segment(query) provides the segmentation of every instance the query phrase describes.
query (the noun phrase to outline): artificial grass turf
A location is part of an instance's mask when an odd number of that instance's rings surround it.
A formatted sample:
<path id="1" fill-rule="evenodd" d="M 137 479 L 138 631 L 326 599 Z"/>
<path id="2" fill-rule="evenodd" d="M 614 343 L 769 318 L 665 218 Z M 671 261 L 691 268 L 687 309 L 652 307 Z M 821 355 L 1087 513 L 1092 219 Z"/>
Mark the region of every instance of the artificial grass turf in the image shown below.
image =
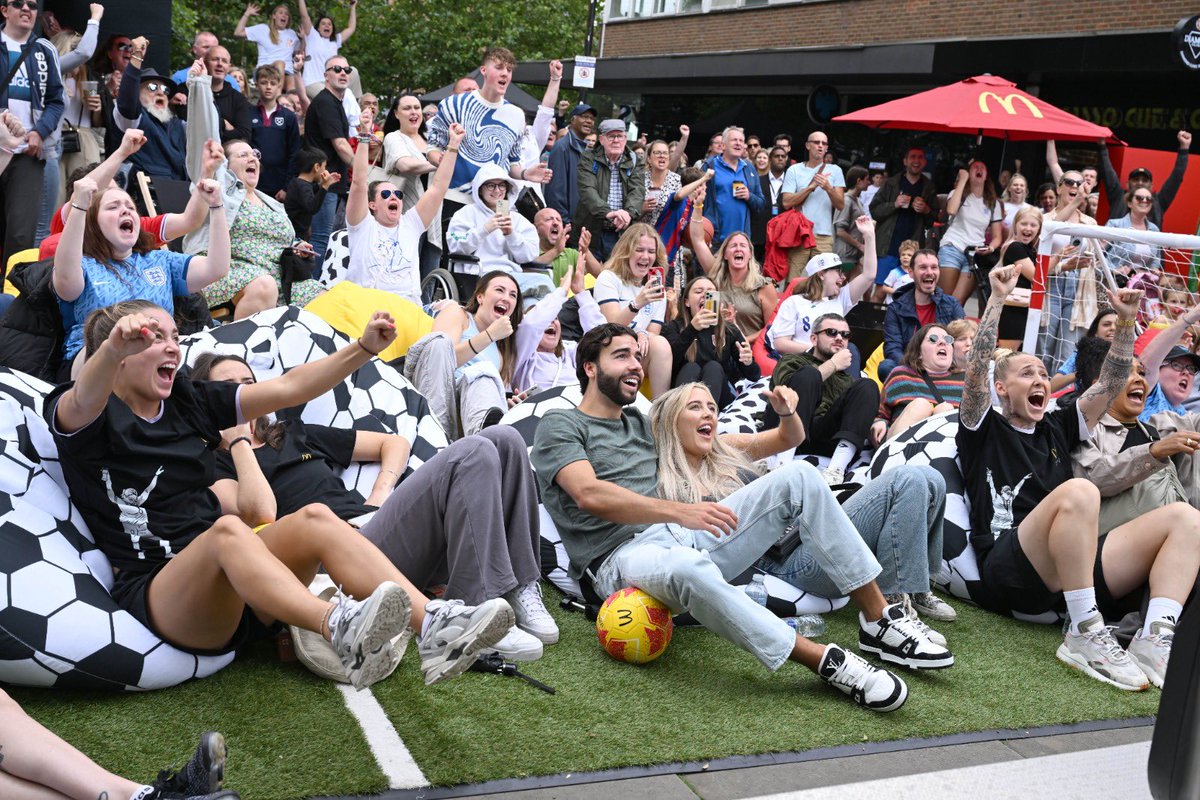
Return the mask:
<path id="1" fill-rule="evenodd" d="M 581 615 L 555 611 L 563 639 L 523 670 L 559 690 L 553 697 L 509 676 L 476 675 L 428 690 L 420 685 L 419 673 L 406 662 L 392 679 L 374 688 L 378 698 L 428 779 L 436 785 L 684 761 L 955 733 L 1154 715 L 1160 692 L 1129 693 L 1098 683 L 1061 664 L 1053 654 L 1062 637 L 1058 627 L 1022 623 L 985 612 L 958 601 L 959 620 L 937 626 L 950 641 L 957 665 L 947 670 L 919 672 L 897 668 L 909 685 L 910 697 L 903 709 L 887 715 L 866 711 L 804 669 L 790 663 L 772 674 L 751 656 L 702 629 L 678 629 L 665 655 L 640 668 L 614 661 L 600 650 L 592 624 Z M 857 645 L 857 619 L 852 609 L 830 615 L 825 640 Z M 558 596 L 547 591 L 547 606 Z"/>
<path id="2" fill-rule="evenodd" d="M 414 646 L 394 676 L 372 689 L 428 779 L 438 785 L 713 758 L 954 733 L 1153 715 L 1160 692 L 1126 693 L 1088 679 L 1053 658 L 1062 634 L 1057 627 L 1015 622 L 954 601 L 960 619 L 937 626 L 949 639 L 958 663 L 951 669 L 924 673 L 900 670 L 911 690 L 907 705 L 898 712 L 882 715 L 863 710 L 805 670 L 790 664 L 771 674 L 749 655 L 702 629 L 678 629 L 665 655 L 643 668 L 615 662 L 600 650 L 591 621 L 557 609 L 558 593 L 547 589 L 547 602 L 559 623 L 563 639 L 522 670 L 558 689 L 552 697 L 516 678 L 472 673 L 437 687 L 424 687 Z M 108 768 L 137 779 L 150 779 L 161 767 L 187 759 L 201 730 L 216 729 L 226 733 L 232 751 L 228 784 L 250 800 L 379 792 L 387 786 L 338 691 L 296 666 L 276 663 L 273 646 L 260 646 L 214 677 L 165 691 L 133 696 L 14 690 L 13 694 L 33 716 Z M 830 615 L 826 639 L 856 645 L 857 623 L 852 609 Z"/>

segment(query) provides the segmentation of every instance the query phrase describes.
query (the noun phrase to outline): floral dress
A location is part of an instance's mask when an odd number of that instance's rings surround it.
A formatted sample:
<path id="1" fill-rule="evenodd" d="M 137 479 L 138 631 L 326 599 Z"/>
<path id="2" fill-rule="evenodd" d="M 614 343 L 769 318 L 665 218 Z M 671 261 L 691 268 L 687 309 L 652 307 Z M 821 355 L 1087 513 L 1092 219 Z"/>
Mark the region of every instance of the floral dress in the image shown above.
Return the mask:
<path id="1" fill-rule="evenodd" d="M 274 279 L 280 294 L 280 305 L 284 301 L 279 260 L 283 249 L 291 245 L 295 237 L 293 226 L 285 213 L 277 212 L 263 203 L 242 202 L 230 231 L 231 257 L 230 269 L 226 276 L 204 289 L 204 295 L 211 308 L 229 302 L 253 280 L 265 274 Z M 292 284 L 292 305 L 304 306 L 323 290 L 315 279 L 310 279 Z"/>

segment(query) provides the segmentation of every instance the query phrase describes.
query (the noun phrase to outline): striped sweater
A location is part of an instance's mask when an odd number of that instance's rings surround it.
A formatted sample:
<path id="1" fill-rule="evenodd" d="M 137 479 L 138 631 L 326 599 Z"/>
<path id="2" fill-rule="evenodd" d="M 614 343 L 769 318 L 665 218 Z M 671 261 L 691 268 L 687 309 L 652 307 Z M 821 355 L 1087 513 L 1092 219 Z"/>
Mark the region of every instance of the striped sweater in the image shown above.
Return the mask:
<path id="1" fill-rule="evenodd" d="M 918 399 L 925 399 L 936 405 L 939 401 L 933 394 L 926 382 L 918 372 L 906 366 L 897 366 L 890 374 L 884 386 L 877 418 L 890 424 L 909 402 Z M 965 377 L 964 372 L 953 372 L 940 376 L 930 376 L 930 379 L 938 389 L 944 402 L 948 402 L 956 408 L 960 405 Z"/>

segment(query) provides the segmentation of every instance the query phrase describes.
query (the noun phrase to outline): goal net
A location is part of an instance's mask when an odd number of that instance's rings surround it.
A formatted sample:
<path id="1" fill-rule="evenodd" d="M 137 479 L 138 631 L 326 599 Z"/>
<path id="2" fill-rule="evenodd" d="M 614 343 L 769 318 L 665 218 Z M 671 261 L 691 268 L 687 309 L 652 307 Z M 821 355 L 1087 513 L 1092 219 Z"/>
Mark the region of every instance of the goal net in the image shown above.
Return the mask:
<path id="1" fill-rule="evenodd" d="M 1148 326 L 1170 324 L 1200 300 L 1196 287 L 1194 255 L 1200 254 L 1200 236 L 1046 221 L 1041 234 L 1038 259 L 1025 323 L 1022 351 L 1039 355 L 1053 375 L 1071 355 L 1098 313 L 1108 308 L 1106 287 L 1131 286 L 1145 291 L 1137 321 L 1139 335 Z"/>

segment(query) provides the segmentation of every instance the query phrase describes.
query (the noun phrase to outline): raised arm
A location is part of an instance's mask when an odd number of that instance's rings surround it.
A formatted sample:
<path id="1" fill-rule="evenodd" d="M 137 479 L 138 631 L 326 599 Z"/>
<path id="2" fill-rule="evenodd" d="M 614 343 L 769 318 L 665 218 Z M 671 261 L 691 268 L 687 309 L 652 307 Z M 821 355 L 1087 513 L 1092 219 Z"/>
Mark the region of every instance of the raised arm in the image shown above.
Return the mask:
<path id="1" fill-rule="evenodd" d="M 302 38 L 307 38 L 308 33 L 313 29 L 313 23 L 308 11 L 307 5 L 305 0 L 298 0 L 299 28 L 299 33 Z"/>
<path id="2" fill-rule="evenodd" d="M 851 280 L 848 286 L 852 303 L 857 303 L 874 284 L 877 270 L 877 262 L 875 228 L 875 221 L 868 215 L 862 215 L 856 219 L 854 223 L 863 237 L 863 254 L 861 263 L 862 271 L 858 276 Z"/>
<path id="3" fill-rule="evenodd" d="M 991 405 L 991 389 L 988 383 L 988 376 L 996 345 L 999 319 L 1004 307 L 1004 301 L 1016 284 L 1018 273 L 1012 265 L 993 268 L 989 274 L 992 292 L 984 311 L 968 357 L 960 411 L 960 423 L 973 430 L 978 427 Z"/>
<path id="4" fill-rule="evenodd" d="M 536 354 L 539 343 L 547 328 L 558 315 L 566 301 L 576 274 L 580 275 L 579 285 L 582 285 L 582 273 L 585 268 L 581 254 L 576 264 L 568 267 L 557 289 L 547 295 L 525 314 L 515 333 L 517 349 L 516 363 L 518 368 Z"/>
<path id="5" fill-rule="evenodd" d="M 355 33 L 357 24 L 357 0 L 349 0 L 350 9 L 347 24 L 344 29 L 340 32 L 341 44 L 343 47 Z"/>
<path id="6" fill-rule="evenodd" d="M 449 127 L 449 144 L 425 193 L 415 204 L 415 208 L 422 221 L 426 229 L 440 213 L 445 195 L 449 188 L 455 167 L 459 146 L 465 134 L 465 129 L 456 121 Z"/>
<path id="7" fill-rule="evenodd" d="M 199 191 L 193 192 L 183 213 L 169 213 L 164 216 L 162 234 L 162 240 L 171 241 L 200 229 L 206 222 L 211 211 L 210 204 L 215 204 L 218 199 L 211 199 Z M 223 151 L 219 143 L 214 140 L 208 140 L 205 144 L 202 162 L 202 179 L 214 180 L 219 169 L 225 162 Z"/>
<path id="8" fill-rule="evenodd" d="M 949 216 L 953 216 L 957 214 L 965 197 L 969 175 L 966 169 L 960 169 L 958 172 L 956 183 L 947 201 L 947 206 L 946 211 Z"/>
<path id="9" fill-rule="evenodd" d="M 193 256 L 188 266 L 187 285 L 190 292 L 197 292 L 223 278 L 230 269 L 231 247 L 228 221 L 226 215 L 223 196 L 218 183 L 211 179 L 203 179 L 195 186 L 195 192 L 208 207 L 209 219 L 209 238 L 206 256 Z"/>
<path id="10" fill-rule="evenodd" d="M 96 182 L 88 175 L 75 182 L 70 203 L 72 209 L 79 212 L 68 215 L 55 255 L 51 278 L 54 291 L 60 300 L 72 302 L 80 297 L 86 287 L 82 265 L 82 250 L 87 211 L 97 190 Z"/>
<path id="11" fill-rule="evenodd" d="M 784 384 L 762 393 L 780 418 L 780 425 L 775 429 L 755 434 L 726 434 L 721 437 L 723 442 L 741 450 L 752 462 L 798 447 L 806 438 L 805 430 L 796 409 L 798 397 L 794 390 Z"/>
<path id="12" fill-rule="evenodd" d="M 1107 144 L 1104 140 L 1100 140 L 1098 149 L 1100 173 L 1100 178 L 1104 185 L 1106 197 L 1110 207 L 1117 205 L 1118 200 L 1123 201 L 1123 191 L 1120 180 L 1111 162 Z"/>
<path id="13" fill-rule="evenodd" d="M 686 125 L 679 125 L 680 138 L 675 153 L 669 158 L 668 169 L 675 172 L 679 167 L 686 155 L 686 148 L 690 133 L 690 128 Z"/>
<path id="14" fill-rule="evenodd" d="M 333 354 L 316 361 L 303 364 L 276 378 L 243 386 L 240 397 L 243 418 L 254 419 L 290 406 L 303 404 L 331 390 L 343 380 L 387 348 L 397 337 L 393 318 L 386 311 L 376 311 L 357 341 Z"/>
<path id="15" fill-rule="evenodd" d="M 104 13 L 104 6 L 98 3 L 91 3 L 90 8 L 90 17 L 85 27 L 84 33 L 74 49 L 70 52 L 60 56 L 60 67 L 62 74 L 66 75 L 91 59 L 94 54 L 98 42 L 99 26 Z"/>
<path id="16" fill-rule="evenodd" d="M 1168 353 L 1178 342 L 1188 327 L 1200 320 L 1200 306 L 1193 306 L 1183 315 L 1147 343 L 1141 354 L 1140 358 L 1146 370 L 1147 391 L 1153 389 L 1158 383 L 1159 370 Z"/>
<path id="17" fill-rule="evenodd" d="M 1182 130 L 1177 133 L 1177 139 L 1179 146 L 1175 166 L 1157 194 L 1161 210 L 1165 214 L 1175 197 L 1184 179 L 1189 160 L 1189 151 L 1192 140 L 1192 133 Z"/>
<path id="18" fill-rule="evenodd" d="M 1052 138 L 1046 142 L 1046 164 L 1054 183 L 1057 184 L 1060 180 L 1063 174 L 1063 170 L 1058 157 L 1056 143 Z"/>
<path id="19" fill-rule="evenodd" d="M 716 258 L 705 238 L 703 224 L 703 212 L 707 189 L 704 184 L 694 190 L 693 199 L 693 207 L 689 221 L 689 230 L 694 258 L 705 274 L 711 275 L 716 265 Z"/>
<path id="20" fill-rule="evenodd" d="M 1095 426 L 1125 385 L 1129 377 L 1133 359 L 1133 345 L 1136 338 L 1135 318 L 1143 291 L 1131 289 L 1120 289 L 1115 293 L 1107 289 L 1110 304 L 1118 313 L 1115 335 L 1096 382 L 1081 395 L 1077 404 L 1089 430 Z"/>
<path id="21" fill-rule="evenodd" d="M 549 138 L 551 124 L 554 118 L 554 109 L 558 99 L 563 71 L 562 61 L 556 59 L 549 63 L 550 77 L 534 122 L 531 126 L 535 141 L 540 152 L 544 149 Z M 550 112 L 545 115 L 541 109 L 546 109 Z"/>
<path id="22" fill-rule="evenodd" d="M 370 134 L 373 123 L 373 116 L 369 111 L 360 116 L 358 133 L 359 137 L 359 145 L 353 154 L 352 167 L 352 177 L 345 210 L 345 217 L 347 225 L 352 227 L 360 225 L 369 213 L 369 183 L 370 159 L 366 139 Z"/>
<path id="23" fill-rule="evenodd" d="M 234 36 L 238 38 L 247 38 L 246 25 L 250 18 L 259 14 L 259 6 L 251 2 L 247 6 L 243 14 L 239 19 L 234 30 Z"/>

